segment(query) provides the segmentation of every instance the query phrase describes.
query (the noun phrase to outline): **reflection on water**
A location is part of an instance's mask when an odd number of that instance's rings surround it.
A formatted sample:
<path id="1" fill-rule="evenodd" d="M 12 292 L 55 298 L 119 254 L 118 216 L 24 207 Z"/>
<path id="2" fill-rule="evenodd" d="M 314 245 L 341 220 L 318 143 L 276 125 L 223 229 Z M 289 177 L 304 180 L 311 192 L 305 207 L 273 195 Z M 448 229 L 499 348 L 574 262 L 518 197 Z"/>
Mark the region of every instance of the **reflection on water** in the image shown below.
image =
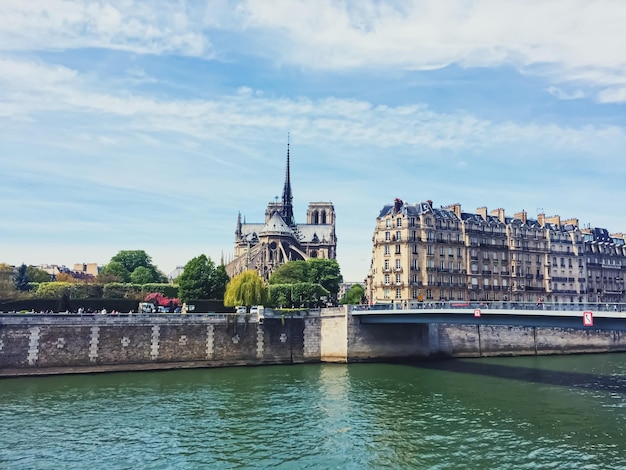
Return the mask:
<path id="1" fill-rule="evenodd" d="M 9 379 L 0 381 L 0 468 L 19 469 L 44 468 L 416 468 L 560 468 L 626 468 L 626 393 L 626 355 L 500 358 L 409 364 L 302 365 Z"/>

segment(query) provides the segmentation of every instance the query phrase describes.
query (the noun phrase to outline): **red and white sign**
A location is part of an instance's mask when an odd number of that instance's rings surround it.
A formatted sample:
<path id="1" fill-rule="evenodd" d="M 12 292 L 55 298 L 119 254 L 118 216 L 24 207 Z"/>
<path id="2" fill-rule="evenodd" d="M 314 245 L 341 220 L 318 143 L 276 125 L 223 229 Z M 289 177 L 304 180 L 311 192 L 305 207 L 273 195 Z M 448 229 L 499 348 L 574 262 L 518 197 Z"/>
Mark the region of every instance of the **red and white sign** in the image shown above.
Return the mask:
<path id="1" fill-rule="evenodd" d="M 589 327 L 593 326 L 593 313 L 590 311 L 587 311 L 583 312 L 583 325 L 587 327 Z"/>
<path id="2" fill-rule="evenodd" d="M 480 318 L 481 316 L 481 310 L 479 309 L 475 309 L 474 312 L 474 317 L 476 318 Z"/>

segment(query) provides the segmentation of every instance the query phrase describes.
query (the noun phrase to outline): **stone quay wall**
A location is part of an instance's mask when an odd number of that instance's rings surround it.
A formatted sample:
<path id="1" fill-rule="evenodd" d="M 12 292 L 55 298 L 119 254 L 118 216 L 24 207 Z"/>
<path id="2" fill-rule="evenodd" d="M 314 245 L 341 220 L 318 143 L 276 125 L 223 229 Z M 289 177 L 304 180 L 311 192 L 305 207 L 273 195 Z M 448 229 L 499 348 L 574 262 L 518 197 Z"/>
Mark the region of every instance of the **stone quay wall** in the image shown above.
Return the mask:
<path id="1" fill-rule="evenodd" d="M 626 333 L 611 331 L 477 325 L 411 324 L 362 324 L 344 308 L 324 309 L 319 316 L 274 318 L 266 318 L 261 322 L 225 315 L 192 314 L 178 315 L 0 315 L 0 377 L 73 373 L 281 364 L 316 362 L 367 362 L 438 357 L 473 357 L 591 353 L 626 351 Z"/>
<path id="2" fill-rule="evenodd" d="M 430 324 L 429 329 L 429 351 L 431 356 L 464 357 L 509 356 L 621 352 L 626 351 L 626 332 L 609 330 L 587 330 L 563 328 L 526 327 L 482 325 L 458 325 Z"/>
<path id="3" fill-rule="evenodd" d="M 181 368 L 320 362 L 319 317 L 265 318 L 262 323 L 223 315 L 3 315 L 0 318 L 0 376 L 32 375 L 43 374 Z"/>

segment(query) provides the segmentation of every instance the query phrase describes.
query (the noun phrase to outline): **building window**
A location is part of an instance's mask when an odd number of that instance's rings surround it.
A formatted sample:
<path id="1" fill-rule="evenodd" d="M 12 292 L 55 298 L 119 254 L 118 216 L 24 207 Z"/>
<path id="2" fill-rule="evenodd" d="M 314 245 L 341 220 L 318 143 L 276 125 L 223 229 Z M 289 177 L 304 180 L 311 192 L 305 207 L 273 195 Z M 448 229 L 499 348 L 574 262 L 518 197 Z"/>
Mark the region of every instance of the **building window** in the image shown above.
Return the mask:
<path id="1" fill-rule="evenodd" d="M 401 261 L 400 259 L 396 259 L 395 262 L 395 269 L 397 270 L 401 269 Z"/>
<path id="2" fill-rule="evenodd" d="M 439 252 L 440 256 L 445 256 L 445 249 L 444 247 L 440 247 Z"/>
<path id="3" fill-rule="evenodd" d="M 418 247 L 417 245 L 413 245 L 412 248 L 412 253 L 414 254 L 418 254 Z"/>
<path id="4" fill-rule="evenodd" d="M 396 221 L 396 227 L 400 228 L 401 226 L 402 228 L 402 218 L 397 218 Z"/>
<path id="5" fill-rule="evenodd" d="M 434 254 L 434 250 L 433 245 L 427 245 L 427 253 L 428 255 L 432 255 Z"/>
<path id="6" fill-rule="evenodd" d="M 401 239 L 401 231 L 396 231 L 396 240 L 400 241 Z"/>
<path id="7" fill-rule="evenodd" d="M 401 245 L 397 244 L 395 246 L 395 254 L 400 254 L 401 252 L 400 246 Z"/>
<path id="8" fill-rule="evenodd" d="M 390 219 L 386 219 L 386 228 L 390 228 L 391 226 L 391 221 Z"/>
<path id="9" fill-rule="evenodd" d="M 400 284 L 401 282 L 401 276 L 400 274 L 396 274 L 395 279 L 396 284 Z"/>
<path id="10" fill-rule="evenodd" d="M 384 279 L 384 281 L 385 285 L 389 285 L 390 283 L 390 278 L 389 274 L 385 274 Z"/>
<path id="11" fill-rule="evenodd" d="M 397 299 L 401 299 L 402 297 L 401 293 L 401 289 L 399 288 L 397 288 L 395 294 L 395 298 Z"/>
<path id="12" fill-rule="evenodd" d="M 384 289 L 384 297 L 385 299 L 389 299 L 390 297 L 390 290 L 391 289 L 388 288 Z"/>
<path id="13" fill-rule="evenodd" d="M 385 233 L 385 240 L 388 241 L 389 241 L 391 237 L 390 236 L 390 232 L 388 231 L 386 232 Z"/>
<path id="14" fill-rule="evenodd" d="M 385 245 L 384 248 L 384 253 L 385 255 L 389 255 L 390 253 L 390 247 L 389 245 Z"/>
<path id="15" fill-rule="evenodd" d="M 384 268 L 385 270 L 389 270 L 390 269 L 389 265 L 390 267 L 389 260 L 387 259 L 385 260 L 384 261 Z"/>
<path id="16" fill-rule="evenodd" d="M 426 292 L 426 298 L 430 300 L 434 299 L 433 298 L 432 291 L 431 289 L 427 289 Z"/>

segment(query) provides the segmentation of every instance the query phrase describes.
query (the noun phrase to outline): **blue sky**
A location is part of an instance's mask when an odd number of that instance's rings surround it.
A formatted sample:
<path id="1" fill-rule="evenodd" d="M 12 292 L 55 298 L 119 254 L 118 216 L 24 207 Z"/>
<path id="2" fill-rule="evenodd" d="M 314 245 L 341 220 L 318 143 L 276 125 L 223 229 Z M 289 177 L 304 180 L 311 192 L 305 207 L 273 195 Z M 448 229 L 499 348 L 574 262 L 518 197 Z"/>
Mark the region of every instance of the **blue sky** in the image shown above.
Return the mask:
<path id="1" fill-rule="evenodd" d="M 459 202 L 468 213 L 481 206 L 513 212 L 556 214 L 615 232 L 626 231 L 626 51 L 626 2 L 561 0 L 487 1 L 302 0 L 242 1 L 121 1 L 3 0 L 0 4 L 0 161 L 4 178 L 0 190 L 0 263 L 21 264 L 95 262 L 106 264 L 119 250 L 144 249 L 165 274 L 203 252 L 217 262 L 232 253 L 238 211 L 250 222 L 262 222 L 266 204 L 282 193 L 288 132 L 291 137 L 292 182 L 296 220 L 304 223 L 308 201 L 333 201 L 337 215 L 338 259 L 346 281 L 361 281 L 367 274 L 371 257 L 371 239 L 379 209 L 397 197 L 411 203 L 431 199 L 438 206 Z"/>

